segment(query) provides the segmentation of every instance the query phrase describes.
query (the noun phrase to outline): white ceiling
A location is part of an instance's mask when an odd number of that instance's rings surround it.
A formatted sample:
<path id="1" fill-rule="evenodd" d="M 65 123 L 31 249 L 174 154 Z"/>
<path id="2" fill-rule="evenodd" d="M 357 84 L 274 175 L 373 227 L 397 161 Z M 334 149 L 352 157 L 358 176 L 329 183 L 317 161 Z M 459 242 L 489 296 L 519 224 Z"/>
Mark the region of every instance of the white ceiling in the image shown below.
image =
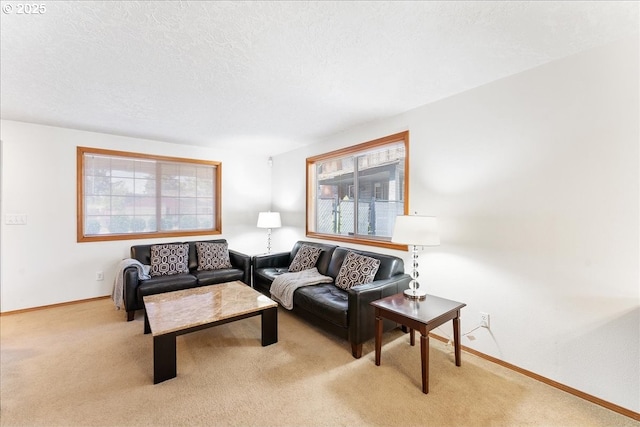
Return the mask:
<path id="1" fill-rule="evenodd" d="M 0 96 L 1 118 L 187 144 L 244 149 L 257 154 L 271 155 L 290 150 L 352 126 L 390 116 L 531 68 L 639 32 L 639 2 L 583 2 L 565 1 L 489 2 L 285 1 L 255 2 L 118 1 L 76 2 L 45 1 L 46 11 L 37 15 L 17 14 L 18 2 L 4 2 L 1 17 Z"/>

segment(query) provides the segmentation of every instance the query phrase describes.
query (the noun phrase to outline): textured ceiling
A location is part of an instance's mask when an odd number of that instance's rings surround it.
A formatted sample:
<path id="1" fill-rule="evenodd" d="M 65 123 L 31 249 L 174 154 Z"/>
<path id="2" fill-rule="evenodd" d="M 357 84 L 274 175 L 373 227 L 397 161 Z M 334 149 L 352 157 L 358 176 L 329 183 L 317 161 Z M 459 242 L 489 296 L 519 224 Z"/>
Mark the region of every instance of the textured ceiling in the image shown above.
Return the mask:
<path id="1" fill-rule="evenodd" d="M 1 2 L 0 102 L 2 118 L 180 143 L 216 147 L 234 147 L 268 155 L 290 150 L 341 130 L 379 118 L 390 116 L 525 70 L 624 37 L 638 34 L 639 10 L 638 2 L 505 2 L 353 2 L 345 1 L 243 2 L 171 2 L 117 1 L 77 2 L 45 1 L 46 11 L 41 14 L 18 14 L 17 2 Z"/>

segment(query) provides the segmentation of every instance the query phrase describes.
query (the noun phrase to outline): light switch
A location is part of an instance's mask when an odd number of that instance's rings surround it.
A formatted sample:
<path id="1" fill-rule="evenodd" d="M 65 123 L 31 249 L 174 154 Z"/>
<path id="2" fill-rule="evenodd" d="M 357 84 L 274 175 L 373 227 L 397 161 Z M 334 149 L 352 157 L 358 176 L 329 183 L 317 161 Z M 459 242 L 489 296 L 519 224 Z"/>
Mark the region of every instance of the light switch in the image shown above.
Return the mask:
<path id="1" fill-rule="evenodd" d="M 27 214 L 6 214 L 5 217 L 5 224 L 8 225 L 26 225 L 27 223 Z"/>

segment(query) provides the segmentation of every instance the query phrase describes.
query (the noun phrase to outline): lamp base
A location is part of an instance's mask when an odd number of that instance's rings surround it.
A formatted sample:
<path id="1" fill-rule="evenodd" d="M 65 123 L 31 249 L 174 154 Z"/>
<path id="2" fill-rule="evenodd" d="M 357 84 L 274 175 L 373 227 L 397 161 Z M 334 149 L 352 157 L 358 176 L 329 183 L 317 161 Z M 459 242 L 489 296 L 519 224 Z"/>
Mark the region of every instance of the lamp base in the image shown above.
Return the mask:
<path id="1" fill-rule="evenodd" d="M 404 291 L 404 295 L 409 298 L 411 299 L 420 300 L 424 300 L 426 297 L 426 291 L 421 290 L 417 289 L 407 289 L 405 290 Z"/>

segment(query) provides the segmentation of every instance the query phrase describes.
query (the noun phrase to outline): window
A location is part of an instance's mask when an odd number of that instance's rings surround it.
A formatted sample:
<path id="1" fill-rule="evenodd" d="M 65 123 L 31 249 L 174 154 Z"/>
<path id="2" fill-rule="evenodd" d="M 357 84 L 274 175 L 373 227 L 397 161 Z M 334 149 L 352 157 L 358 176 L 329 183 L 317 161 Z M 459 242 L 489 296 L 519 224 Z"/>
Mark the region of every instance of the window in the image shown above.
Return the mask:
<path id="1" fill-rule="evenodd" d="M 408 184 L 405 178 L 408 170 L 408 145 L 409 131 L 397 134 L 307 159 L 307 236 L 391 248 L 403 248 L 404 246 L 390 243 L 396 215 L 406 215 L 408 211 Z"/>
<path id="2" fill-rule="evenodd" d="M 221 164 L 217 162 L 155 156 L 124 152 L 77 147 L 78 184 L 78 214 L 77 237 L 79 242 L 213 234 L 221 234 L 220 203 L 220 190 Z"/>

